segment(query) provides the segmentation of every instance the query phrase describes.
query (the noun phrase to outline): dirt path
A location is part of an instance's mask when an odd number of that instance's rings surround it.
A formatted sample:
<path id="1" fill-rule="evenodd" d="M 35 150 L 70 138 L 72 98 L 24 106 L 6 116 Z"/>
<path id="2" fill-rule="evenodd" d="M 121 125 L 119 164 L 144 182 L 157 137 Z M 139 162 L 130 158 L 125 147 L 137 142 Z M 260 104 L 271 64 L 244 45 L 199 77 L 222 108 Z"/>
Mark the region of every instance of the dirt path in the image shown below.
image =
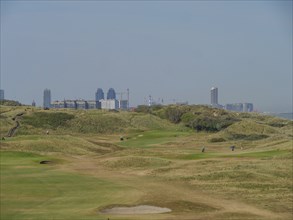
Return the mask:
<path id="1" fill-rule="evenodd" d="M 24 112 L 20 112 L 22 113 L 18 113 L 15 117 L 13 117 L 14 122 L 15 120 L 16 125 L 9 130 L 7 136 L 7 137 L 11 137 L 15 135 L 13 134 L 15 134 L 17 130 L 20 126 L 19 120 L 21 120 L 21 118 L 24 114 Z"/>

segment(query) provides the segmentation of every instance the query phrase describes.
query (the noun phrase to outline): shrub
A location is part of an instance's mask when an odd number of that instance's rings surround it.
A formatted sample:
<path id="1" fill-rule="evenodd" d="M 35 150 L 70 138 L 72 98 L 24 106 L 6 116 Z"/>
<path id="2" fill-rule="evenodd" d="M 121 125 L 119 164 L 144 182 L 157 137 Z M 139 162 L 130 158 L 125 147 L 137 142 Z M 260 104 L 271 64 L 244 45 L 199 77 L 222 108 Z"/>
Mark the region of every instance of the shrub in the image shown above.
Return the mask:
<path id="1" fill-rule="evenodd" d="M 137 106 L 137 108 L 135 110 L 135 112 L 142 113 L 150 113 L 151 111 L 150 107 L 145 105 L 141 105 Z"/>
<path id="2" fill-rule="evenodd" d="M 165 112 L 166 118 L 173 123 L 179 123 L 181 120 L 181 116 L 185 113 L 184 109 L 183 109 L 178 106 L 168 106 Z"/>
<path id="3" fill-rule="evenodd" d="M 0 100 L 0 105 L 11 106 L 21 106 L 22 104 L 20 102 L 12 100 Z"/>
<path id="4" fill-rule="evenodd" d="M 264 139 L 269 137 L 268 135 L 258 134 L 252 134 L 248 135 L 242 134 L 233 133 L 235 134 L 230 134 L 229 137 L 230 140 L 247 140 L 252 141 Z"/>
<path id="5" fill-rule="evenodd" d="M 55 129 L 60 126 L 64 126 L 66 123 L 68 121 L 74 118 L 74 115 L 69 114 L 60 112 L 54 113 L 40 112 L 36 112 L 31 115 L 25 116 L 24 117 L 22 121 L 22 123 L 30 125 L 35 127 L 42 128 L 48 128 Z"/>
<path id="6" fill-rule="evenodd" d="M 188 113 L 184 113 L 181 118 L 181 120 L 185 125 L 189 127 L 190 125 L 189 123 L 194 120 L 195 120 L 195 118 L 199 115 L 191 112 L 186 112 Z"/>
<path id="7" fill-rule="evenodd" d="M 212 138 L 208 141 L 214 143 L 219 142 L 223 142 L 227 141 L 223 138 Z"/>
<path id="8" fill-rule="evenodd" d="M 190 122 L 190 127 L 191 127 L 198 131 L 219 131 L 231 125 L 236 120 L 222 118 L 218 118 L 209 116 L 200 116 Z"/>

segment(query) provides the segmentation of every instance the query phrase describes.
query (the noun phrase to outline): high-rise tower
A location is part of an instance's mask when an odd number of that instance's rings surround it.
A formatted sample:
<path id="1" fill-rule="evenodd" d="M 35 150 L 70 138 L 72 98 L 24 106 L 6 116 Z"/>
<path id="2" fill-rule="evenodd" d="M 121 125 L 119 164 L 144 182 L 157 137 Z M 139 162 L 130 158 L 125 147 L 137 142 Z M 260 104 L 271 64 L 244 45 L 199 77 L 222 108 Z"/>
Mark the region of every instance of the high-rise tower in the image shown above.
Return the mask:
<path id="1" fill-rule="evenodd" d="M 212 87 L 211 90 L 211 105 L 218 105 L 218 88 L 214 87 Z"/>
<path id="2" fill-rule="evenodd" d="M 0 89 L 0 100 L 4 100 L 4 90 Z"/>
<path id="3" fill-rule="evenodd" d="M 104 99 L 104 93 L 102 89 L 100 88 L 98 88 L 96 93 L 95 94 L 95 101 L 99 101 L 103 99 Z"/>
<path id="4" fill-rule="evenodd" d="M 116 94 L 114 89 L 112 88 L 111 87 L 108 91 L 107 95 L 107 99 L 116 99 Z"/>
<path id="5" fill-rule="evenodd" d="M 46 108 L 50 108 L 51 106 L 51 91 L 49 89 L 45 89 L 44 91 L 43 98 L 43 107 Z"/>

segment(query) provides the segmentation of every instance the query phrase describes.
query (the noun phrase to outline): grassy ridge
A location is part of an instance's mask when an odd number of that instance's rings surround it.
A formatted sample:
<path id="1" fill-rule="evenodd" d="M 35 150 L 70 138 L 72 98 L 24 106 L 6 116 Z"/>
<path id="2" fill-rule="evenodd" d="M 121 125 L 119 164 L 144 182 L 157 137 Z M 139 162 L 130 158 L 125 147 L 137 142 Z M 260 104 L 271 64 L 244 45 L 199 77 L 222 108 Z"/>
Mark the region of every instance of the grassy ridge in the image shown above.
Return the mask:
<path id="1" fill-rule="evenodd" d="M 131 112 L 111 112 L 99 110 L 88 110 L 54 109 L 47 111 L 32 108 L 18 107 L 1 107 L 0 122 L 1 120 L 1 136 L 5 135 L 14 123 L 12 119 L 19 113 L 23 111 L 24 115 L 21 120 L 21 126 L 18 133 L 23 135 L 44 133 L 47 130 L 51 130 L 56 133 L 97 133 L 106 134 L 123 133 L 132 131 L 163 130 L 184 130 L 191 128 L 199 131 L 203 130 L 207 130 L 211 132 L 221 131 L 213 141 L 240 140 L 261 140 L 273 136 L 282 130 L 289 135 L 293 122 L 273 117 L 254 114 L 228 112 L 223 110 L 210 108 L 203 106 L 169 106 L 165 107 L 159 107 L 152 109 L 147 109 L 147 113 L 141 110 L 141 113 Z"/>
<path id="2" fill-rule="evenodd" d="M 156 116 L 143 114 L 132 112 L 111 112 L 99 110 L 90 110 L 86 111 L 82 110 L 74 110 L 64 109 L 56 110 L 56 109 L 48 111 L 32 109 L 34 110 L 27 110 L 21 120 L 21 126 L 18 132 L 19 135 L 37 134 L 44 133 L 47 129 L 56 134 L 73 133 L 95 134 L 99 133 L 101 134 L 120 133 L 141 130 L 141 131 L 155 129 L 181 129 L 181 126 L 175 125 Z M 9 130 L 11 124 L 13 124 L 12 118 L 15 117 L 10 113 L 9 117 L 3 114 L 2 118 L 3 124 L 2 130 Z"/>

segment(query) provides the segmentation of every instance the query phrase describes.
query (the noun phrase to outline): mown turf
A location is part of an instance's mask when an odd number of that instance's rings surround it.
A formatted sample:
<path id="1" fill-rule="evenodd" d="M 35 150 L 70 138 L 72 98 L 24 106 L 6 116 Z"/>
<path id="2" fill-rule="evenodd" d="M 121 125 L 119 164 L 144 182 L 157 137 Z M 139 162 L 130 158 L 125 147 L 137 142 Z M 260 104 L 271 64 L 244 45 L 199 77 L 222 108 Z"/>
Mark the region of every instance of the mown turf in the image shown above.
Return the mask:
<path id="1" fill-rule="evenodd" d="M 1 152 L 1 219 L 6 220 L 14 220 L 35 219 L 39 220 L 52 219 L 97 219 L 97 207 L 120 201 L 124 202 L 128 200 L 131 201 L 131 196 L 126 199 L 125 194 L 130 189 L 120 184 L 89 176 L 73 173 L 63 172 L 55 169 L 54 165 L 38 164 L 43 160 L 60 161 L 51 157 L 36 155 L 37 154 L 18 152 Z"/>

